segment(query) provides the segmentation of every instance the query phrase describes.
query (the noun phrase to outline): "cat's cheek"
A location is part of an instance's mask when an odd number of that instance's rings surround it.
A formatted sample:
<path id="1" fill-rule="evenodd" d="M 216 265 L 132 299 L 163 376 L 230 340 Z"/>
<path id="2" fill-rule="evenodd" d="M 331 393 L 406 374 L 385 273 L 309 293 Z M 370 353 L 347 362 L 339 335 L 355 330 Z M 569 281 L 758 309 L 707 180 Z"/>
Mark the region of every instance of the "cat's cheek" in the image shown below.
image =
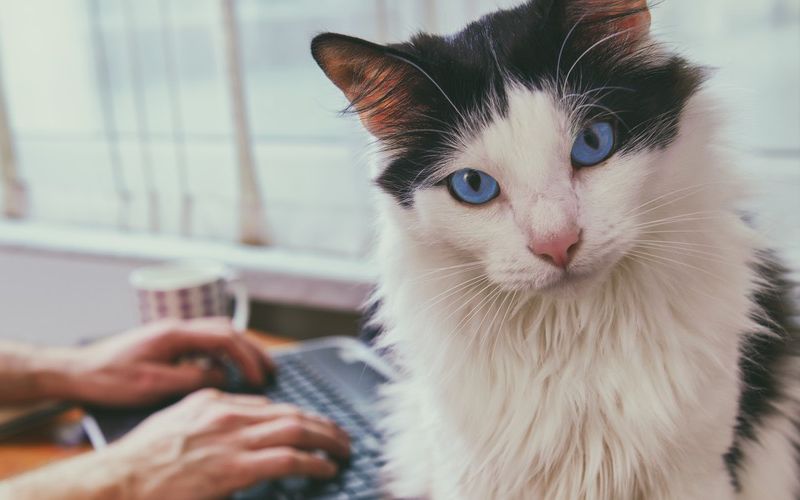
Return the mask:
<path id="1" fill-rule="evenodd" d="M 474 245 L 468 243 L 476 227 L 477 223 L 469 213 L 443 189 L 417 191 L 414 206 L 410 210 L 413 214 L 413 221 L 406 227 L 421 241 L 432 247 L 443 248 L 453 248 L 461 250 L 473 250 Z"/>
<path id="2" fill-rule="evenodd" d="M 626 252 L 630 243 L 635 237 L 634 227 L 637 223 L 633 216 L 638 206 L 642 204 L 642 192 L 646 190 L 650 176 L 651 159 L 649 154 L 632 154 L 623 156 L 616 156 L 604 164 L 593 168 L 583 169 L 577 173 L 573 186 L 579 201 L 579 223 L 583 230 L 583 241 L 581 250 L 576 256 L 574 264 L 582 269 L 599 271 L 603 267 L 613 266 L 620 256 Z"/>
<path id="3" fill-rule="evenodd" d="M 507 242 L 510 238 L 510 231 L 514 231 L 513 225 L 504 208 L 504 204 L 498 201 L 484 206 L 468 206 L 453 199 L 446 191 L 432 190 L 426 192 L 419 192 L 415 198 L 414 209 L 416 222 L 413 229 L 418 238 L 424 240 L 427 245 L 441 249 L 455 250 L 466 253 L 477 258 L 485 259 L 487 255 L 498 252 L 493 246 L 499 242 Z"/>

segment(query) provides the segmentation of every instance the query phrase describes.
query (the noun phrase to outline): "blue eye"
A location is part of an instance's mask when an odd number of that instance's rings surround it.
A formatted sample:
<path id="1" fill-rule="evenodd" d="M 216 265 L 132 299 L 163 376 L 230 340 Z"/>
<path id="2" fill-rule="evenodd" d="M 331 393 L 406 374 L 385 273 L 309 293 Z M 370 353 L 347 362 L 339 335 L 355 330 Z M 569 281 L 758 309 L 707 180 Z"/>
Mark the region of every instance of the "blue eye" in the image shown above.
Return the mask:
<path id="1" fill-rule="evenodd" d="M 594 166 L 608 159 L 615 152 L 615 128 L 610 122 L 600 121 L 591 124 L 579 132 L 572 149 L 571 156 L 573 165 L 577 168 Z"/>
<path id="2" fill-rule="evenodd" d="M 477 170 L 469 169 L 462 169 L 452 174 L 448 179 L 448 184 L 451 195 L 456 199 L 462 202 L 472 205 L 482 205 L 491 201 L 500 194 L 500 189 L 499 185 L 495 179 L 486 173 Z"/>

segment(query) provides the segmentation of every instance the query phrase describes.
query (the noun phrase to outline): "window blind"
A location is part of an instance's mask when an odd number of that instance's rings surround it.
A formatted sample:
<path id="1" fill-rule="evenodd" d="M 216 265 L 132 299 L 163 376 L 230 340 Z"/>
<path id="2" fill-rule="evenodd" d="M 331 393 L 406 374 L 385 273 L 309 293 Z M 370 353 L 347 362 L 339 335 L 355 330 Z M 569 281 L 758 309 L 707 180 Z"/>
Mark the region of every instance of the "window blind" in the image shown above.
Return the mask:
<path id="1" fill-rule="evenodd" d="M 17 162 L 5 100 L 3 82 L 2 60 L 0 58 L 0 179 L 2 183 L 0 187 L 0 206 L 2 206 L 2 214 L 8 218 L 17 219 L 24 216 L 25 196 L 25 189 L 19 176 Z"/>

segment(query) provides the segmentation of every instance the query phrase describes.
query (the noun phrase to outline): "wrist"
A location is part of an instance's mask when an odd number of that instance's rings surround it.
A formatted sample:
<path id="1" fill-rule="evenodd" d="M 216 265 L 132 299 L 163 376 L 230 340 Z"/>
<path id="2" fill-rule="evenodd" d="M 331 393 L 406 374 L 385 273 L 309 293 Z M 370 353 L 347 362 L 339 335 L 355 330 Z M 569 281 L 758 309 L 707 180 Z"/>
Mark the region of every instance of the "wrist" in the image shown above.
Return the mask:
<path id="1" fill-rule="evenodd" d="M 91 460 L 93 465 L 92 472 L 87 472 L 93 485 L 90 493 L 94 494 L 93 499 L 102 500 L 108 499 L 119 500 L 138 498 L 135 494 L 133 486 L 135 475 L 132 463 L 126 455 L 112 445 L 104 449 L 94 452 Z"/>
<path id="2" fill-rule="evenodd" d="M 24 403 L 46 399 L 76 399 L 75 388 L 80 388 L 76 381 L 80 378 L 78 371 L 80 358 L 75 351 L 68 349 L 45 348 L 0 341 L 0 381 L 0 403 L 5 404 Z"/>
<path id="3" fill-rule="evenodd" d="M 110 449 L 105 449 L 55 464 L 15 478 L 0 484 L 0 498 L 12 498 L 22 500 L 35 500 L 41 498 L 60 498 L 66 500 L 123 500 L 133 498 L 130 487 L 131 474 L 130 469 L 119 456 Z"/>
<path id="4" fill-rule="evenodd" d="M 30 362 L 30 369 L 38 397 L 50 399 L 79 399 L 76 391 L 78 375 L 78 363 L 75 349 L 67 348 L 52 348 L 33 355 Z"/>

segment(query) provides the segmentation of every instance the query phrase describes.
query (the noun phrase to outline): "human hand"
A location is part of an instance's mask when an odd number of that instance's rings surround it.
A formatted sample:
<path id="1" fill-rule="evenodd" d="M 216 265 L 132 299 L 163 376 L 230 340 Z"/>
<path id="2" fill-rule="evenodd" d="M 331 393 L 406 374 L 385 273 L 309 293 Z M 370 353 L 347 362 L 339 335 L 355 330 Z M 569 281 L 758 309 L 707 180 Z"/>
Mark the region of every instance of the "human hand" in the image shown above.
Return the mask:
<path id="1" fill-rule="evenodd" d="M 217 499 L 262 481 L 290 476 L 303 476 L 320 479 L 330 478 L 336 474 L 337 466 L 329 458 L 346 458 L 349 453 L 349 440 L 345 433 L 325 418 L 304 413 L 292 406 L 270 403 L 263 397 L 225 394 L 213 389 L 204 389 L 188 396 L 176 404 L 153 415 L 122 439 L 104 449 L 82 455 L 0 483 L 0 497 L 21 500 L 52 498 L 78 500 Z"/>
<path id="2" fill-rule="evenodd" d="M 129 406 L 153 404 L 172 396 L 182 395 L 207 386 L 219 387 L 225 383 L 225 374 L 219 362 L 204 366 L 196 362 L 178 362 L 181 357 L 190 354 L 208 355 L 218 361 L 224 358 L 231 360 L 241 371 L 247 382 L 255 386 L 263 384 L 265 376 L 275 368 L 266 352 L 235 330 L 228 318 L 208 318 L 188 321 L 169 320 L 143 326 L 85 347 L 63 350 L 57 355 L 61 369 L 58 377 L 52 377 L 52 396 L 108 406 Z"/>
<path id="3" fill-rule="evenodd" d="M 289 405 L 271 404 L 263 397 L 225 394 L 212 389 L 205 389 L 186 397 L 183 401 L 152 416 L 124 438 L 107 450 L 112 463 L 125 465 L 123 482 L 130 486 L 126 498 L 142 499 L 157 498 L 220 498 L 261 481 L 289 476 L 305 476 L 322 479 L 334 477 L 338 467 L 330 460 L 314 453 L 321 451 L 331 457 L 343 459 L 349 456 L 349 437 L 328 419 L 304 413 Z"/>

